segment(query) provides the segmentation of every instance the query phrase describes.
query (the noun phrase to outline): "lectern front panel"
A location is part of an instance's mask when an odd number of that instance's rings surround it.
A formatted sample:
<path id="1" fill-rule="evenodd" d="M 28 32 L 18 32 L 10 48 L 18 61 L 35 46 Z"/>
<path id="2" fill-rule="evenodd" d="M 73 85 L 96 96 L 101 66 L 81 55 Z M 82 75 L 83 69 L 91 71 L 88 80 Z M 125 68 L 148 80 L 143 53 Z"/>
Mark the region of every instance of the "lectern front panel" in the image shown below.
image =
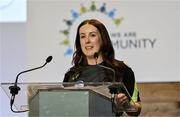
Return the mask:
<path id="1" fill-rule="evenodd" d="M 31 101 L 29 105 L 31 111 L 29 112 L 29 116 L 32 117 L 55 117 L 59 116 L 66 117 L 75 117 L 73 116 L 82 117 L 88 117 L 89 115 L 89 92 L 87 91 L 69 91 L 65 90 L 67 91 L 40 91 Z"/>

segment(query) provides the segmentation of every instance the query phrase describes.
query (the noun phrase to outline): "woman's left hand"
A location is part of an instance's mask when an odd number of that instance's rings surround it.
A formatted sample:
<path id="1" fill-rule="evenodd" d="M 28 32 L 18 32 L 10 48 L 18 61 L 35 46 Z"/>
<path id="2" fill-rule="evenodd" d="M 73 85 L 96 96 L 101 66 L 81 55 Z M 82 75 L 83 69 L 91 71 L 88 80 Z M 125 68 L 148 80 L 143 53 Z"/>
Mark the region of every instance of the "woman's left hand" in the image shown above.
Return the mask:
<path id="1" fill-rule="evenodd" d="M 116 93 L 116 98 L 117 104 L 119 104 L 123 105 L 129 103 L 128 97 L 123 93 L 118 93 L 117 95 Z"/>
<path id="2" fill-rule="evenodd" d="M 123 93 L 119 93 L 117 94 L 116 95 L 116 100 L 117 104 L 125 107 L 127 106 L 125 105 L 130 106 L 129 103 L 130 105 L 130 103 L 127 96 Z M 133 116 L 138 116 L 140 114 L 141 110 L 141 103 L 139 102 L 135 102 L 134 104 L 134 108 L 138 109 L 137 110 L 136 112 L 127 112 L 128 115 Z"/>

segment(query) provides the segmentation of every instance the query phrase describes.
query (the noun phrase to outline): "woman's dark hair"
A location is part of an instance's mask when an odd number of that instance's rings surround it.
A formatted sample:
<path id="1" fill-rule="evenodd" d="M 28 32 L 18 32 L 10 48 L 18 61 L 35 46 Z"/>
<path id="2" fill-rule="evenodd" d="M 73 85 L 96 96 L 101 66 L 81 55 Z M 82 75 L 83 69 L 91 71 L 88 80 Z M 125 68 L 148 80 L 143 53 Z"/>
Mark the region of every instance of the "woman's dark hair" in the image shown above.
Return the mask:
<path id="1" fill-rule="evenodd" d="M 80 65 L 84 65 L 87 64 L 87 61 L 85 56 L 82 51 L 80 44 L 80 38 L 79 31 L 82 26 L 86 24 L 89 24 L 94 26 L 99 30 L 102 41 L 102 44 L 100 48 L 100 52 L 102 53 L 103 60 L 110 64 L 114 59 L 114 49 L 111 42 L 110 37 L 106 28 L 103 23 L 102 23 L 99 21 L 95 19 L 89 19 L 91 20 L 86 20 L 80 23 L 77 29 L 75 44 L 75 47 L 76 49 L 74 53 L 72 63 L 76 66 Z"/>

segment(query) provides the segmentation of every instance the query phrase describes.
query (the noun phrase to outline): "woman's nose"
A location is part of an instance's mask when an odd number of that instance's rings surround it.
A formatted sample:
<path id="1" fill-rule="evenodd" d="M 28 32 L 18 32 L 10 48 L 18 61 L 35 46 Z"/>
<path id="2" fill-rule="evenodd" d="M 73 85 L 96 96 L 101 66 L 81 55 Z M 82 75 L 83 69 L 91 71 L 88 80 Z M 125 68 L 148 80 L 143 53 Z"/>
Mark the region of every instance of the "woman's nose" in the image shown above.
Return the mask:
<path id="1" fill-rule="evenodd" d="M 88 43 L 90 42 L 90 38 L 88 36 L 86 39 L 85 37 L 85 42 Z"/>

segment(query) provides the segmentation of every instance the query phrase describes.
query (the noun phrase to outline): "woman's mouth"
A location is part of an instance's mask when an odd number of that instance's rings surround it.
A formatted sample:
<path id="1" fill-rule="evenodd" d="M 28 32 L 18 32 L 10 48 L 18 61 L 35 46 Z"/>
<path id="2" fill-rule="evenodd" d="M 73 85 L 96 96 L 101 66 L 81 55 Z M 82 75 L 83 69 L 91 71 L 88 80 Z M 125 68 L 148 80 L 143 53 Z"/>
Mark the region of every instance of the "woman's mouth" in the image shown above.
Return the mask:
<path id="1" fill-rule="evenodd" d="M 93 48 L 93 46 L 86 46 L 85 49 L 88 50 L 92 50 Z"/>

